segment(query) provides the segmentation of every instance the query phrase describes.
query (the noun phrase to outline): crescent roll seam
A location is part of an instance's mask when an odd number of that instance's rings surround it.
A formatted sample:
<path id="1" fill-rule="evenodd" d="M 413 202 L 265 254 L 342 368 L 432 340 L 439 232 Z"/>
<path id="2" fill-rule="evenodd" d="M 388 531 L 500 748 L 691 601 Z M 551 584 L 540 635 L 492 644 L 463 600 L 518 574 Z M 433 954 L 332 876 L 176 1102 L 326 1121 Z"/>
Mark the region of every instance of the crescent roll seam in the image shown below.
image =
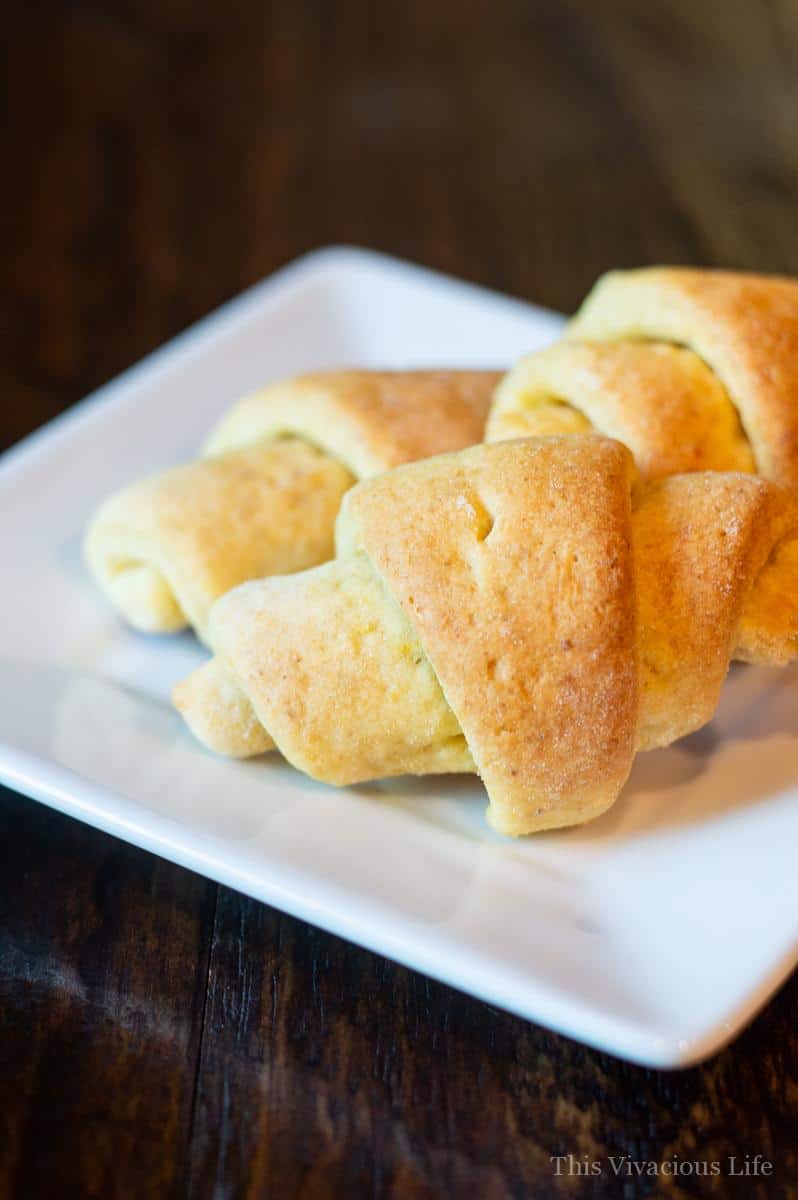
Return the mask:
<path id="1" fill-rule="evenodd" d="M 741 273 L 660 267 L 608 273 L 599 280 L 567 328 L 561 343 L 521 361 L 500 383 L 486 431 L 487 440 L 540 433 L 579 432 L 590 426 L 623 441 L 633 450 L 641 473 L 647 478 L 700 469 L 756 471 L 791 488 L 798 488 L 798 280 Z M 552 396 L 562 396 L 575 414 L 587 414 L 586 421 L 541 402 L 550 384 Z"/>
<path id="2" fill-rule="evenodd" d="M 85 559 L 98 584 L 133 627 L 149 632 L 173 632 L 189 623 L 207 641 L 207 614 L 214 599 L 246 579 L 307 568 L 332 557 L 334 522 L 343 496 L 356 480 L 409 460 L 469 445 L 482 439 L 488 408 L 499 373 L 488 371 L 346 371 L 313 374 L 277 383 L 238 401 L 210 435 L 199 460 L 136 483 L 104 502 L 92 520 L 84 544 Z"/>
<path id="3" fill-rule="evenodd" d="M 247 754 L 247 731 L 220 701 L 217 672 L 250 704 L 265 730 L 264 750 L 274 742 L 293 765 L 326 782 L 345 784 L 399 773 L 478 770 L 489 794 L 488 819 L 502 832 L 517 834 L 582 822 L 604 811 L 619 794 L 637 751 L 666 745 L 711 720 L 731 657 L 782 665 L 798 652 L 798 505 L 785 488 L 748 474 L 702 472 L 636 485 L 630 455 L 618 442 L 592 435 L 505 441 L 405 466 L 360 484 L 348 494 L 338 519 L 335 561 L 298 575 L 245 584 L 217 602 L 211 615 L 211 640 L 218 657 L 177 687 L 174 701 L 198 739 L 220 752 Z"/>

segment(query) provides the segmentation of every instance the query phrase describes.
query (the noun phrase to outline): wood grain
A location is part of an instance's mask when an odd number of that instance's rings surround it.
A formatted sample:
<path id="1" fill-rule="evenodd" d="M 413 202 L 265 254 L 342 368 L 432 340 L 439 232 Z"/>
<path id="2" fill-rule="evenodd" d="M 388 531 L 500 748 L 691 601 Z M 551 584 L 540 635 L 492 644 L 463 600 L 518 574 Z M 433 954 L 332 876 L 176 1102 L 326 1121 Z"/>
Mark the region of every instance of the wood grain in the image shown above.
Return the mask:
<path id="1" fill-rule="evenodd" d="M 193 1141 L 192 1178 L 200 1196 L 204 1181 L 214 1177 L 222 1195 L 322 1197 L 377 1195 L 389 1197 L 508 1196 L 584 1194 L 581 1178 L 553 1177 L 550 1156 L 569 1153 L 599 1159 L 626 1154 L 639 1159 L 705 1157 L 720 1160 L 760 1148 L 778 1160 L 780 1181 L 798 1174 L 794 1102 L 795 1072 L 780 1055 L 794 1037 L 798 981 L 787 987 L 738 1043 L 701 1070 L 672 1074 L 641 1070 L 578 1046 L 221 888 L 214 932 Z M 618 1181 L 607 1175 L 590 1183 L 590 1196 L 619 1196 Z M 667 1195 L 718 1195 L 717 1181 L 703 1180 L 704 1188 L 674 1188 Z M 746 1190 L 750 1197 L 777 1195 L 770 1180 Z"/>
<path id="2" fill-rule="evenodd" d="M 2 862 L 0 945 L 0 1195 L 17 1197 L 64 1196 L 126 1199 L 136 1194 L 169 1195 L 185 1175 L 215 899 L 215 885 L 3 790 L 0 823 Z"/>
<path id="3" fill-rule="evenodd" d="M 788 0 L 640 4 L 633 0 L 342 1 L 174 0 L 32 0 L 6 17 L 8 125 L 3 144 L 3 352 L 0 446 L 12 443 L 245 286 L 307 249 L 333 241 L 369 245 L 556 307 L 572 310 L 600 270 L 668 260 L 798 273 L 798 17 Z M 736 1044 L 701 1069 L 675 1074 L 642 1071 L 540 1030 L 6 792 L 0 814 L 0 1197 L 392 1197 L 798 1196 L 798 981 L 791 982 Z M 707 1157 L 764 1152 L 777 1166 L 769 1181 L 682 1179 L 678 1184 L 552 1176 L 551 1154 Z"/>

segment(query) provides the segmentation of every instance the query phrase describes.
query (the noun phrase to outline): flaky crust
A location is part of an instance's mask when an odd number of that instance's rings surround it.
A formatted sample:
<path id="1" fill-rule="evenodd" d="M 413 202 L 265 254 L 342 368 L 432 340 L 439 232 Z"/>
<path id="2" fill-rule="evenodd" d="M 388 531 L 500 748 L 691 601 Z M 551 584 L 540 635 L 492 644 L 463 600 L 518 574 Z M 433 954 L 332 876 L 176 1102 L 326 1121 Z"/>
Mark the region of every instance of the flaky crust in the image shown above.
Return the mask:
<path id="1" fill-rule="evenodd" d="M 334 522 L 342 497 L 356 479 L 418 457 L 479 442 L 498 373 L 473 371 L 369 372 L 341 371 L 315 374 L 275 384 L 237 404 L 212 434 L 202 459 L 141 481 L 110 498 L 96 513 L 85 540 L 85 557 L 95 579 L 119 612 L 136 628 L 148 632 L 172 632 L 190 624 L 206 640 L 209 607 L 224 592 L 249 578 L 296 571 L 324 561 L 332 555 Z"/>
<path id="2" fill-rule="evenodd" d="M 630 455 L 616 442 L 592 436 L 506 442 L 414 464 L 362 483 L 348 494 L 338 520 L 336 560 L 293 577 L 249 583 L 215 604 L 210 621 L 214 677 L 197 672 L 176 690 L 175 702 L 200 740 L 221 752 L 247 754 L 253 714 L 264 728 L 261 750 L 275 744 L 292 763 L 318 778 L 338 784 L 412 771 L 479 770 L 490 796 L 489 820 L 503 832 L 518 834 L 587 820 L 611 804 L 626 778 L 635 750 L 666 744 L 709 721 L 731 656 L 780 664 L 795 656 L 798 643 L 798 507 L 788 492 L 751 474 L 699 473 L 639 486 L 632 478 Z"/>

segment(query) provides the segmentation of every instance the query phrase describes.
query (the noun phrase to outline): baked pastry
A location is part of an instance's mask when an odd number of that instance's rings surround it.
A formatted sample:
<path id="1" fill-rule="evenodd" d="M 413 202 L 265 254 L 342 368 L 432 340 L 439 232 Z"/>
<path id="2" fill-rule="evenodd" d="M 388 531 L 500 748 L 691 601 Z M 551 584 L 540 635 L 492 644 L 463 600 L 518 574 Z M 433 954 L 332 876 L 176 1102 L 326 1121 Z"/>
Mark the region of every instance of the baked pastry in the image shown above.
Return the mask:
<path id="1" fill-rule="evenodd" d="M 711 720 L 730 658 L 785 664 L 798 650 L 798 505 L 787 491 L 754 475 L 703 472 L 636 486 L 631 455 L 618 441 L 589 436 L 520 440 L 476 447 L 397 469 L 356 486 L 345 498 L 337 524 L 337 558 L 323 566 L 292 576 L 247 583 L 216 602 L 208 626 L 215 657 L 177 687 L 174 701 L 199 739 L 218 752 L 245 757 L 277 747 L 293 765 L 319 779 L 340 785 L 395 774 L 478 771 L 488 791 L 490 821 L 501 832 L 516 834 L 584 822 L 614 803 L 638 750 L 666 745 Z"/>
<path id="2" fill-rule="evenodd" d="M 482 439 L 490 398 L 500 375 L 487 371 L 336 371 L 303 376 L 272 385 L 238 402 L 209 437 L 201 459 L 136 483 L 104 502 L 91 523 L 85 543 L 85 558 L 100 587 L 133 627 L 147 632 L 172 632 L 190 624 L 205 639 L 208 610 L 215 599 L 246 579 L 301 570 L 328 559 L 333 552 L 333 526 L 343 495 L 355 481 L 410 460 L 465 447 Z"/>
<path id="3" fill-rule="evenodd" d="M 655 268 L 612 272 L 599 280 L 566 330 L 564 341 L 519 363 L 500 384 L 487 427 L 486 440 L 595 429 L 624 442 L 634 453 L 639 470 L 646 479 L 701 469 L 754 471 L 792 488 L 798 488 L 798 281 L 757 275 L 693 269 Z"/>

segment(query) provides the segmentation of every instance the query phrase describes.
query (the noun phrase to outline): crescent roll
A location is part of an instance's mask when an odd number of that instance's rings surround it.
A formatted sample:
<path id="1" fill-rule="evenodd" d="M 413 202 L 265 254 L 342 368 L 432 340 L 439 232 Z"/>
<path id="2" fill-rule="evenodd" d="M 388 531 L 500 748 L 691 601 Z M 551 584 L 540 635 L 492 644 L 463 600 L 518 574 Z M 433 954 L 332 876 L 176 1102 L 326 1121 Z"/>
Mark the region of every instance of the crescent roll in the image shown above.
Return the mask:
<path id="1" fill-rule="evenodd" d="M 597 430 L 622 441 L 632 450 L 642 477 L 654 479 L 675 473 L 706 469 L 756 472 L 792 488 L 798 488 L 798 281 L 784 278 L 695 269 L 654 268 L 611 272 L 599 280 L 568 327 L 563 342 L 521 361 L 500 383 L 487 428 L 487 441 L 523 436 Z"/>
<path id="2" fill-rule="evenodd" d="M 91 522 L 85 542 L 85 557 L 93 576 L 110 601 L 134 628 L 149 632 L 173 632 L 190 624 L 204 640 L 210 604 L 232 587 L 251 578 L 296 572 L 332 557 L 334 523 L 343 495 L 358 480 L 415 459 L 465 447 L 482 439 L 490 398 L 500 375 L 489 371 L 348 371 L 311 374 L 272 385 L 238 402 L 210 435 L 201 459 L 137 482 L 105 501 Z"/>
<path id="3" fill-rule="evenodd" d="M 587 821 L 615 802 L 637 751 L 666 745 L 711 720 L 731 657 L 783 665 L 798 651 L 798 506 L 788 491 L 757 476 L 735 473 L 698 473 L 637 485 L 630 452 L 616 441 L 590 435 L 506 441 L 405 466 L 359 484 L 346 496 L 337 523 L 337 558 L 297 575 L 247 583 L 224 596 L 212 609 L 208 632 L 216 655 L 175 689 L 175 702 L 198 739 L 220 753 L 245 756 L 277 748 L 293 765 L 320 780 L 341 785 L 402 773 L 479 772 L 489 796 L 488 818 L 497 830 L 514 835 Z"/>

